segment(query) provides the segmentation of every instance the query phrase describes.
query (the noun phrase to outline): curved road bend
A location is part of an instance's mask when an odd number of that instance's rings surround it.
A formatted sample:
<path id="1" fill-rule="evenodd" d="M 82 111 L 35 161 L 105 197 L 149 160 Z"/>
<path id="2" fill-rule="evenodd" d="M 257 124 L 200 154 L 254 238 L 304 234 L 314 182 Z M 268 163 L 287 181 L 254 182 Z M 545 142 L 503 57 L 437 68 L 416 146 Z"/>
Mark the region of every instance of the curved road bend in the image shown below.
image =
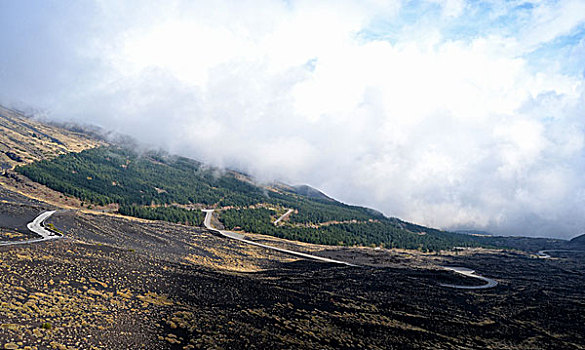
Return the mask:
<path id="1" fill-rule="evenodd" d="M 33 221 L 27 224 L 27 228 L 33 232 L 38 234 L 41 238 L 19 241 L 0 241 L 0 246 L 16 245 L 33 243 L 40 242 L 48 240 L 61 238 L 62 236 L 46 229 L 43 226 L 44 221 L 57 211 L 46 211 L 37 216 Z"/>
<path id="2" fill-rule="evenodd" d="M 566 249 L 552 249 L 548 250 L 541 250 L 536 253 L 536 255 L 540 258 L 545 259 L 554 258 L 548 253 L 584 253 L 585 251 L 584 250 Z"/>
<path id="3" fill-rule="evenodd" d="M 476 290 L 479 289 L 485 289 L 492 288 L 498 285 L 498 282 L 492 279 L 488 278 L 475 274 L 475 271 L 471 269 L 463 267 L 451 267 L 443 266 L 443 268 L 466 276 L 474 278 L 479 279 L 486 282 L 486 284 L 477 286 L 456 285 L 450 284 L 445 284 L 441 283 L 440 286 L 458 289 Z"/>
<path id="4" fill-rule="evenodd" d="M 211 226 L 211 218 L 214 211 L 213 209 L 202 209 L 206 214 L 204 221 L 204 226 L 208 229 L 217 232 L 221 235 L 225 237 L 240 241 L 241 242 L 260 247 L 281 252 L 287 254 L 310 259 L 331 263 L 341 264 L 343 265 L 356 267 L 357 265 L 346 262 L 341 261 L 312 255 L 300 252 L 284 249 L 263 244 L 248 240 L 244 236 L 240 234 L 228 231 L 219 230 Z"/>

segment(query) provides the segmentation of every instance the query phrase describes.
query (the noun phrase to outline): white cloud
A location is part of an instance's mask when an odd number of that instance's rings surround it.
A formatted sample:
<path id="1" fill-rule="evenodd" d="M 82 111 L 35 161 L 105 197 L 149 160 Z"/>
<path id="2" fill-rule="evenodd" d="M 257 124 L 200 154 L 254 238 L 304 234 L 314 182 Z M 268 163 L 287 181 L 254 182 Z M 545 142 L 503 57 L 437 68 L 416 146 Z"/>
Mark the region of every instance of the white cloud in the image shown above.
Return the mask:
<path id="1" fill-rule="evenodd" d="M 443 16 L 448 17 L 457 17 L 461 15 L 467 3 L 463 0 L 428 0 L 432 3 L 436 3 L 442 6 L 442 12 Z"/>
<path id="2" fill-rule="evenodd" d="M 526 26 L 521 34 L 521 38 L 525 46 L 529 47 L 534 47 L 551 41 L 561 36 L 568 35 L 579 26 L 585 23 L 585 3 L 581 0 L 570 0 L 566 1 L 548 1 L 537 4 L 532 16 L 530 23 Z"/>
<path id="3" fill-rule="evenodd" d="M 291 182 L 307 182 L 342 200 L 372 206 L 397 217 L 443 228 L 470 227 L 506 233 L 568 237 L 582 231 L 585 225 L 585 183 L 580 176 L 584 169 L 585 91 L 582 72 L 572 74 L 583 65 L 583 39 L 562 46 L 569 54 L 565 57 L 554 51 L 538 54 L 546 44 L 580 32 L 583 22 L 582 1 L 552 1 L 516 2 L 427 1 L 418 3 L 395 1 L 340 1 L 328 2 L 300 1 L 186 2 L 178 1 L 134 5 L 102 0 L 81 42 L 75 41 L 65 53 L 79 58 L 76 84 L 36 94 L 56 115 L 82 118 L 137 137 L 146 142 L 222 166 L 237 166 L 265 180 L 276 178 Z M 441 11 L 422 11 L 428 5 Z M 468 23 L 481 25 L 479 32 Z M 506 15 L 512 23 L 501 24 Z M 372 35 L 374 26 L 381 36 Z M 11 80 L 16 87 L 24 83 Z"/>

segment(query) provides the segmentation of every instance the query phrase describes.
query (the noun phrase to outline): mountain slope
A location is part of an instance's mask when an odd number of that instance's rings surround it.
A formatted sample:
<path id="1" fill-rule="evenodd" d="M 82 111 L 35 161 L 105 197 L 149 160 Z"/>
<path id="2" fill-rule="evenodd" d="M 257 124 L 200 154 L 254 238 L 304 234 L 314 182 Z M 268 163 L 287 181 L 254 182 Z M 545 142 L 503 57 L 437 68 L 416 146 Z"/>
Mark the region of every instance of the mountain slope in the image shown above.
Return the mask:
<path id="1" fill-rule="evenodd" d="M 314 199 L 329 200 L 334 201 L 334 199 L 333 199 L 317 189 L 307 185 L 296 185 L 298 186 L 293 186 L 288 188 L 291 192 L 307 197 Z"/>
<path id="2" fill-rule="evenodd" d="M 293 238 L 296 231 L 308 233 L 307 240 L 330 239 L 332 234 L 345 235 L 343 239 L 393 239 L 387 244 L 432 244 L 452 245 L 459 236 L 446 240 L 451 234 L 386 217 L 366 208 L 349 206 L 328 198 L 305 196 L 277 185 L 260 186 L 241 173 L 208 168 L 195 161 L 158 153 L 137 154 L 118 147 L 101 147 L 30 164 L 23 168 L 35 169 L 35 176 L 83 199 L 112 202 L 111 207 L 132 211 L 131 215 L 182 223 L 181 225 L 114 215 L 97 210 L 78 210 L 81 203 L 8 170 L 0 178 L 0 235 L 13 239 L 40 212 L 56 208 L 26 197 L 40 187 L 63 199 L 71 210 L 59 210 L 47 222 L 64 233 L 67 238 L 39 244 L 0 247 L 0 348 L 108 349 L 207 349 L 211 348 L 338 349 L 438 348 L 545 349 L 581 349 L 585 343 L 584 289 L 583 256 L 573 254 L 561 259 L 532 259 L 524 253 L 485 249 L 472 249 L 442 254 L 424 254 L 414 251 L 313 245 L 261 235 L 247 234 L 253 241 L 361 265 L 357 268 L 299 260 L 277 252 L 219 237 L 209 230 L 195 227 L 202 217 L 198 207 L 214 206 L 226 226 L 250 224 L 250 230 Z M 443 270 L 438 266 L 466 266 L 501 282 L 499 287 L 481 292 L 449 289 L 440 284 L 467 284 L 473 281 Z M 23 195 L 7 190 L 4 181 L 16 181 Z M 291 216 L 275 225 L 272 221 L 294 208 Z"/>
<path id="3" fill-rule="evenodd" d="M 40 160 L 53 158 L 58 155 L 73 152 L 77 152 L 105 144 L 105 143 L 83 133 L 40 123 L 25 117 L 21 112 L 0 106 L 0 132 L 3 136 L 0 140 L 0 170 L 10 169 L 18 165 L 24 164 Z"/>
<path id="4" fill-rule="evenodd" d="M 576 248 L 585 249 L 585 234 L 583 234 L 573 238 L 569 241 L 569 246 L 573 248 Z"/>
<path id="5" fill-rule="evenodd" d="M 269 235 L 311 243 L 351 246 L 355 245 L 393 247 L 433 251 L 460 246 L 479 246 L 487 244 L 470 236 L 437 230 L 404 222 L 395 218 L 389 218 L 371 209 L 343 204 L 327 196 L 317 189 L 305 185 L 289 186 L 284 184 L 260 185 L 244 174 L 211 168 L 191 159 L 169 155 L 162 152 L 149 152 L 138 154 L 126 146 L 109 146 L 88 134 L 39 123 L 23 117 L 21 113 L 2 107 L 0 124 L 5 135 L 2 139 L 5 175 L 2 183 L 11 183 L 14 191 L 29 192 L 39 186 L 23 183 L 23 176 L 14 174 L 10 168 L 16 166 L 15 171 L 48 188 L 53 203 L 58 205 L 96 207 L 109 210 L 117 210 L 119 214 L 200 226 L 203 216 L 197 210 L 208 206 L 218 209 L 220 223 L 229 229 Z M 292 212 L 276 225 L 272 223 L 287 211 Z"/>
<path id="6" fill-rule="evenodd" d="M 447 249 L 456 246 L 475 246 L 480 245 L 470 236 L 446 232 L 407 223 L 394 218 L 389 218 L 371 209 L 343 204 L 306 187 L 298 193 L 282 190 L 277 187 L 256 185 L 239 173 L 206 167 L 195 161 L 158 152 L 136 153 L 123 147 L 100 147 L 76 153 L 65 154 L 50 160 L 44 160 L 24 166 L 19 166 L 15 170 L 33 180 L 58 191 L 97 205 L 116 204 L 119 208 L 118 213 L 152 219 L 156 219 L 200 225 L 203 217 L 194 214 L 193 210 L 211 206 L 220 212 L 220 220 L 227 229 L 242 229 L 248 232 L 265 234 L 312 243 L 335 245 L 369 245 L 427 250 Z M 272 223 L 289 209 L 293 210 L 292 214 L 277 226 Z"/>

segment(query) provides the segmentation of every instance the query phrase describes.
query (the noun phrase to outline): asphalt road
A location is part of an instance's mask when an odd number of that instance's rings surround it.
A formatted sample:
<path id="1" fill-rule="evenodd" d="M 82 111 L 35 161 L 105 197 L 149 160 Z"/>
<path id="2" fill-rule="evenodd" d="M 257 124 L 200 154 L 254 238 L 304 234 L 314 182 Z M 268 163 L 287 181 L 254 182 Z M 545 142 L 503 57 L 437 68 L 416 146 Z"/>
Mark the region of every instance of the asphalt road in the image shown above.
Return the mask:
<path id="1" fill-rule="evenodd" d="M 236 240 L 248 244 L 303 258 L 349 266 L 359 266 L 346 262 L 322 257 L 267 245 L 248 240 L 242 235 L 234 232 L 216 229 L 211 224 L 211 220 L 214 210 L 212 209 L 202 209 L 206 214 L 204 221 L 204 226 L 208 229 L 218 233 L 224 237 Z M 28 244 L 32 243 L 61 238 L 62 236 L 44 228 L 43 223 L 47 219 L 57 211 L 46 211 L 37 216 L 33 221 L 27 224 L 27 228 L 33 232 L 38 234 L 41 238 L 19 241 L 0 241 L 0 246 Z M 478 286 L 471 286 L 447 284 L 441 284 L 441 286 L 450 288 L 474 290 L 492 288 L 498 285 L 498 281 L 475 274 L 475 271 L 464 267 L 442 267 L 444 268 L 466 276 L 483 280 L 486 284 Z M 275 224 L 281 219 L 293 211 L 289 210 L 275 222 Z M 547 252 L 542 251 L 538 254 L 542 256 Z"/>
<path id="2" fill-rule="evenodd" d="M 212 227 L 211 222 L 211 218 L 213 214 L 214 210 L 212 209 L 203 209 L 202 211 L 206 213 L 204 224 L 207 229 L 217 232 L 221 235 L 228 238 L 236 240 L 248 244 L 264 248 L 280 252 L 287 254 L 309 259 L 316 260 L 324 262 L 340 264 L 350 266 L 359 266 L 351 263 L 341 261 L 312 255 L 304 253 L 281 248 L 271 246 L 259 243 L 245 239 L 243 235 L 233 232 L 221 230 Z"/>
<path id="3" fill-rule="evenodd" d="M 492 279 L 475 274 L 475 271 L 471 269 L 463 267 L 449 267 L 443 266 L 444 269 L 450 270 L 463 275 L 474 278 L 479 279 L 486 282 L 486 284 L 477 286 L 456 285 L 450 284 L 440 284 L 441 286 L 446 287 L 460 289 L 466 289 L 470 290 L 485 289 L 492 288 L 498 285 L 498 282 Z"/>
<path id="4" fill-rule="evenodd" d="M 19 241 L 0 241 L 0 246 L 16 245 L 27 244 L 44 241 L 48 240 L 61 238 L 62 236 L 46 229 L 43 226 L 44 221 L 57 211 L 46 211 L 37 216 L 33 221 L 27 224 L 27 228 L 33 232 L 38 234 L 41 238 L 32 239 Z"/>

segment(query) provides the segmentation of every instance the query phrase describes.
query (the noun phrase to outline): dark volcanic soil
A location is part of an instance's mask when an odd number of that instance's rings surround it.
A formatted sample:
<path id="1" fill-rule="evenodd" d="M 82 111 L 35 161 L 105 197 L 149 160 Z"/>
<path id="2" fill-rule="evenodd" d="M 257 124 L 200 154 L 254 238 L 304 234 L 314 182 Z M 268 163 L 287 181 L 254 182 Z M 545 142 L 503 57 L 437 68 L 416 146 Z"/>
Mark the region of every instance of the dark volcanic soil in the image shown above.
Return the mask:
<path id="1" fill-rule="evenodd" d="M 26 225 L 42 212 L 46 210 L 46 208 L 31 204 L 18 204 L 12 201 L 3 200 L 5 201 L 0 202 L 0 242 L 5 241 L 17 241 L 38 238 L 39 236 L 28 229 Z"/>
<path id="2" fill-rule="evenodd" d="M 26 205 L 40 207 L 50 207 L 44 203 L 34 199 L 29 198 L 18 193 L 8 190 L 1 186 L 0 187 L 0 203 L 9 203 L 21 205 Z"/>
<path id="3" fill-rule="evenodd" d="M 486 253 L 424 257 L 424 263 L 408 264 L 404 256 L 388 251 L 375 251 L 375 258 L 384 262 L 384 253 L 390 263 L 385 267 L 346 267 L 301 260 L 223 239 L 197 228 L 70 211 L 57 213 L 48 220 L 65 233 L 66 239 L 16 247 L 0 247 L 0 345 L 46 349 L 80 348 L 133 349 L 191 349 L 196 348 L 257 349 L 356 349 L 421 349 L 577 349 L 585 347 L 585 292 L 584 257 L 576 253 L 552 259 L 536 259 L 512 252 Z M 465 291 L 440 287 L 439 283 L 477 283 L 436 268 L 428 268 L 433 264 L 471 267 L 501 284 L 490 290 Z M 33 216 L 44 208 L 25 209 Z M 364 255 L 364 249 L 354 249 L 353 254 Z M 18 210 L 11 208 L 7 215 Z M 367 259 L 357 255 L 356 260 Z"/>

